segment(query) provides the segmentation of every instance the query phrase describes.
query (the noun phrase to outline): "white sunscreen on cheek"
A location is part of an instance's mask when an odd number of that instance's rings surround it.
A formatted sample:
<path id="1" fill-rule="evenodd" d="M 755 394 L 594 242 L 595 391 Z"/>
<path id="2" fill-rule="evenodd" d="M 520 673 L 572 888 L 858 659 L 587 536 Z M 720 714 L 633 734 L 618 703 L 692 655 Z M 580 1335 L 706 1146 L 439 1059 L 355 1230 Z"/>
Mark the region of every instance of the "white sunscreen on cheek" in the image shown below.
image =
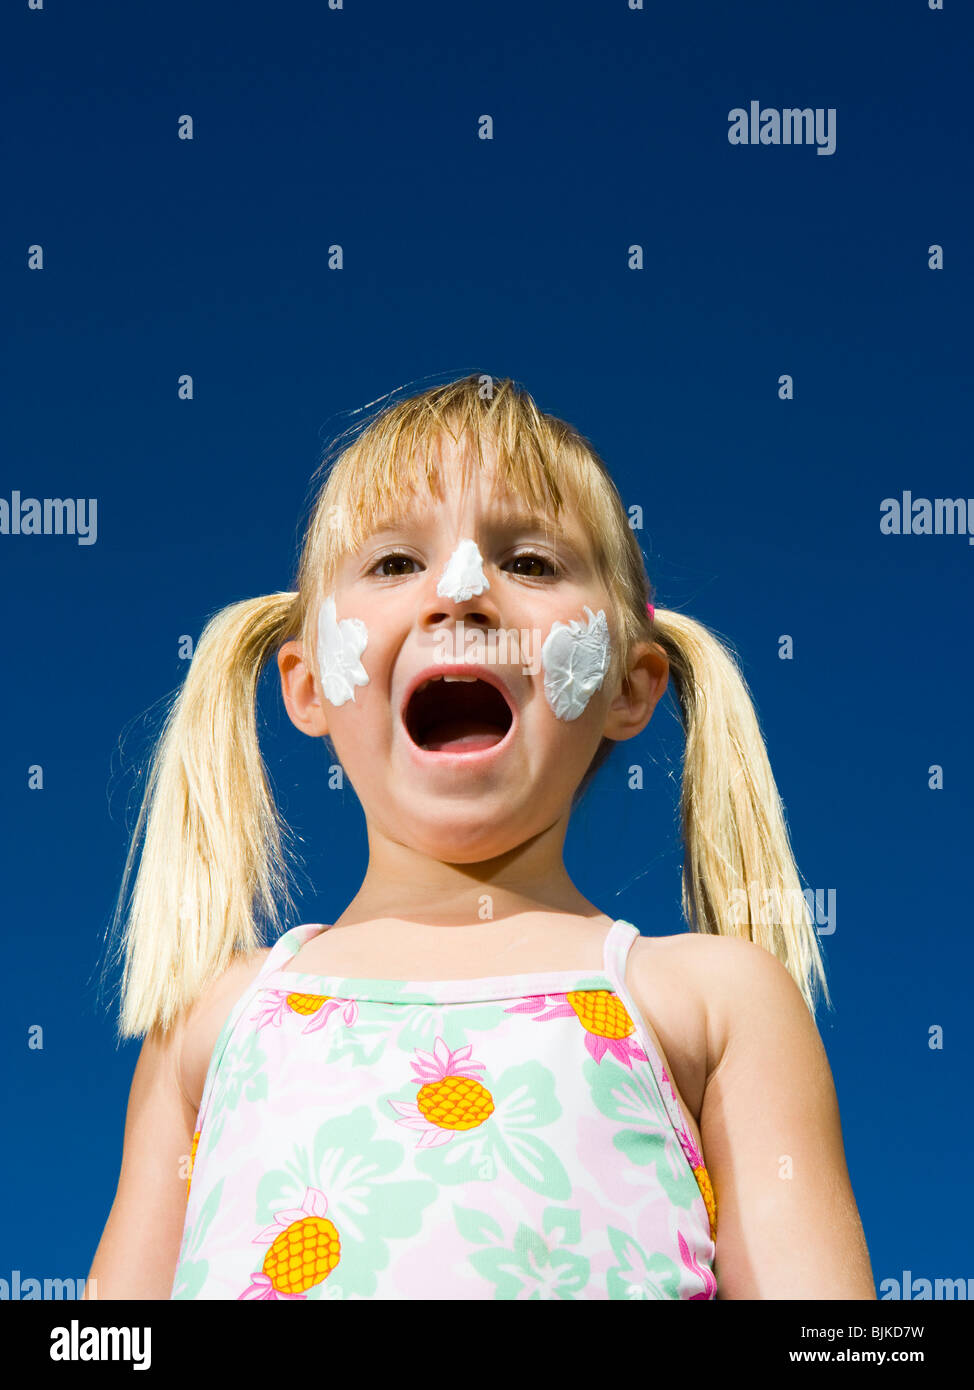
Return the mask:
<path id="1" fill-rule="evenodd" d="M 475 541 L 465 539 L 460 541 L 449 560 L 443 575 L 437 585 L 437 594 L 458 603 L 465 601 L 489 589 L 490 585 L 483 571 L 482 558 Z"/>
<path id="2" fill-rule="evenodd" d="M 322 603 L 319 611 L 317 657 L 324 696 L 332 705 L 340 706 L 350 699 L 354 700 L 354 687 L 368 684 L 369 679 L 359 659 L 367 644 L 368 636 L 365 624 L 361 620 L 349 618 L 337 621 L 335 599 L 330 595 Z"/>
<path id="3" fill-rule="evenodd" d="M 605 612 L 601 609 L 596 616 L 589 607 L 585 605 L 588 623 L 578 620 L 565 624 L 555 620 L 541 650 L 545 694 L 557 718 L 571 721 L 580 716 L 594 693 L 601 687 L 610 664 L 611 643 Z"/>

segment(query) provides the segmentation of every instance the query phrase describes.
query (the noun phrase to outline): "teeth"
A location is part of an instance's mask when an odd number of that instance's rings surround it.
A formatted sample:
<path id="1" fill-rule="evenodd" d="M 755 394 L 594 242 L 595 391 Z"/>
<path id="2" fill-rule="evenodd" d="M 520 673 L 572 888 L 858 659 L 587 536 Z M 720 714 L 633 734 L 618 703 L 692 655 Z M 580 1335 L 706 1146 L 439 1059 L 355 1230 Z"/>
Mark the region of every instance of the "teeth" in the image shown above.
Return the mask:
<path id="1" fill-rule="evenodd" d="M 456 682 L 473 683 L 479 679 L 475 676 L 448 675 L 444 674 L 443 676 L 435 676 L 424 681 L 417 689 L 415 694 L 418 694 L 424 690 L 435 680 L 441 680 L 449 682 Z"/>

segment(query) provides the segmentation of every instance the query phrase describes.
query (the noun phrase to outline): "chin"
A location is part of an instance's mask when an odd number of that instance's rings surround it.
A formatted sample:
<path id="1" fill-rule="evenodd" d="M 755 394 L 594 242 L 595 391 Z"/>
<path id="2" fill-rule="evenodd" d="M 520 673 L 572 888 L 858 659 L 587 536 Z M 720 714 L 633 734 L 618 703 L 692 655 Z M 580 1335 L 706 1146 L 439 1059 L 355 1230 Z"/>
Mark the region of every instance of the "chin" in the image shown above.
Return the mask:
<path id="1" fill-rule="evenodd" d="M 443 807 L 439 814 L 420 816 L 414 807 L 408 823 L 408 834 L 397 833 L 395 837 L 398 841 L 431 858 L 446 863 L 475 864 L 499 857 L 515 849 L 534 834 L 534 830 L 506 833 L 503 826 L 489 823 L 490 817 L 485 817 L 482 805 L 472 806 L 459 812 Z"/>

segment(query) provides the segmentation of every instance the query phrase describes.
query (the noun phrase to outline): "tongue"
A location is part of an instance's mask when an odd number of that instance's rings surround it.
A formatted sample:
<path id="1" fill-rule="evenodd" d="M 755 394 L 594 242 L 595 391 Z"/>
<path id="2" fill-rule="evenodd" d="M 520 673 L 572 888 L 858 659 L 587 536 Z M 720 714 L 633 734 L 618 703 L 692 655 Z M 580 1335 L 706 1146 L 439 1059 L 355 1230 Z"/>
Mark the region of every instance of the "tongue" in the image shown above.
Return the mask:
<path id="1" fill-rule="evenodd" d="M 482 722 L 468 719 L 458 719 L 444 722 L 432 729 L 421 746 L 428 751 L 444 751 L 473 752 L 493 746 L 500 742 L 504 736 L 503 732 L 495 726 L 487 725 Z"/>

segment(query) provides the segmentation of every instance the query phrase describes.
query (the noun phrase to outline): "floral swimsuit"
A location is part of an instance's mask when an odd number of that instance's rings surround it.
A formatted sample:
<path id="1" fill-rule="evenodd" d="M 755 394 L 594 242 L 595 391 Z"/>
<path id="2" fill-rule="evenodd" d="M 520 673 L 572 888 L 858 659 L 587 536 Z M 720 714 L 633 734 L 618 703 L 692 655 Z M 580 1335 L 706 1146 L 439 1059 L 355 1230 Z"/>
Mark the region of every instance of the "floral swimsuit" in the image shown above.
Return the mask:
<path id="1" fill-rule="evenodd" d="M 625 983 L 626 960 L 639 929 L 620 918 L 606 935 L 602 973 L 552 972 L 444 982 L 341 979 L 284 969 L 299 948 L 328 928 L 298 925 L 280 937 L 222 1029 L 210 1062 L 194 1134 L 185 1222 L 172 1299 L 713 1299 L 716 1207 L 704 1160 L 688 1131 L 669 1078 Z"/>

